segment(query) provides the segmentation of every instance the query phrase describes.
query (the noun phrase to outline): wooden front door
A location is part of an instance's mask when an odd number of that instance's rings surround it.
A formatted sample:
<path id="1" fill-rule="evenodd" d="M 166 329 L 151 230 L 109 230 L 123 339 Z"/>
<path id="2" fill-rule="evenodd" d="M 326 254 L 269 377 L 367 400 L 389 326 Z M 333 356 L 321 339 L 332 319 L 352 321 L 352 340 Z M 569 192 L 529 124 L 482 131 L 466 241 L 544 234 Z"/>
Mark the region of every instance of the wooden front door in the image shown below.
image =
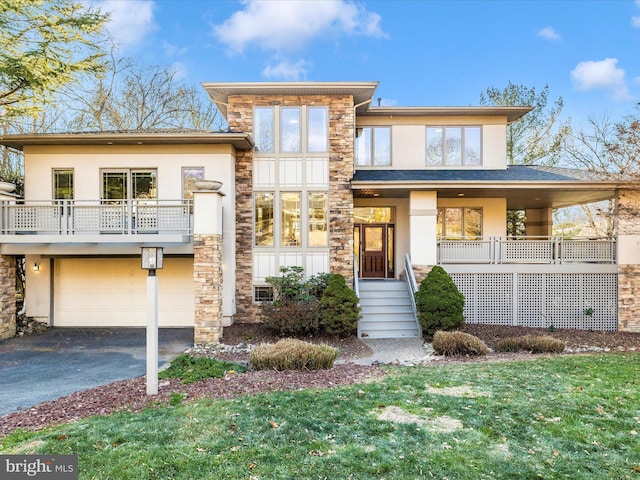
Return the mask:
<path id="1" fill-rule="evenodd" d="M 386 247 L 387 243 L 386 234 L 386 225 L 363 225 L 362 232 L 362 264 L 361 269 L 363 278 L 386 278 Z"/>

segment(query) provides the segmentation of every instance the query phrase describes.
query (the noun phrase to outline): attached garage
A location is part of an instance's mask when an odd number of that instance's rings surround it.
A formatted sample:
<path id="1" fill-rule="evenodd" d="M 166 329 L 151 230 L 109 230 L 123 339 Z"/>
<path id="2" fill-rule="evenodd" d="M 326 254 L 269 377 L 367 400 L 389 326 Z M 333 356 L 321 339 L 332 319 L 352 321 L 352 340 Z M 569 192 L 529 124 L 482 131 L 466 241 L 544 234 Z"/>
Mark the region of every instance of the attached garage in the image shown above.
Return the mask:
<path id="1" fill-rule="evenodd" d="M 113 326 L 126 327 L 140 327 L 146 325 L 147 312 L 146 299 L 146 280 L 147 272 L 140 269 L 140 257 L 135 258 L 56 258 L 53 262 L 53 325 L 59 327 L 109 327 Z M 158 270 L 159 284 L 159 327 L 194 327 L 194 317 L 193 258 L 165 258 L 164 269 Z"/>

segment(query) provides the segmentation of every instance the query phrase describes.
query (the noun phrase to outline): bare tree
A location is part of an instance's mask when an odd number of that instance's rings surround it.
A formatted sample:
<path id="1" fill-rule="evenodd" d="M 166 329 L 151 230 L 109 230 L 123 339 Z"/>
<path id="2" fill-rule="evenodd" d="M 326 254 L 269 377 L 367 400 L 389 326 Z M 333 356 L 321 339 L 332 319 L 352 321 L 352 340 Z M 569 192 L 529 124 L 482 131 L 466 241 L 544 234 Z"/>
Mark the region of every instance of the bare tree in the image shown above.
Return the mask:
<path id="1" fill-rule="evenodd" d="M 71 130 L 86 131 L 133 130 L 175 128 L 192 128 L 204 130 L 213 130 L 223 128 L 224 124 L 222 118 L 212 102 L 208 100 L 202 91 L 179 81 L 175 70 L 170 67 L 152 66 L 140 66 L 131 58 L 118 58 L 112 48 L 108 73 L 94 85 L 88 85 L 82 88 L 65 91 L 66 102 L 73 116 L 68 125 Z"/>

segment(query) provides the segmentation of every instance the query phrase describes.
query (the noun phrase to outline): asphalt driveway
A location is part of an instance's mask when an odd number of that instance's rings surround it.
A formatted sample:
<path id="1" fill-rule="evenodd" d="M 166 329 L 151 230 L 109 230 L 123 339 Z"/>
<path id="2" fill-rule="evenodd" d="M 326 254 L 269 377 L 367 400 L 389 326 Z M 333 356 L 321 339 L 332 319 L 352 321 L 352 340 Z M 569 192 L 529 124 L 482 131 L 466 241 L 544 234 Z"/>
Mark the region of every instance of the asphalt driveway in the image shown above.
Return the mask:
<path id="1" fill-rule="evenodd" d="M 43 333 L 0 341 L 0 416 L 78 391 L 120 380 L 146 375 L 146 328 L 52 328 Z M 193 328 L 188 328 L 159 329 L 159 366 L 170 361 L 193 344 Z"/>

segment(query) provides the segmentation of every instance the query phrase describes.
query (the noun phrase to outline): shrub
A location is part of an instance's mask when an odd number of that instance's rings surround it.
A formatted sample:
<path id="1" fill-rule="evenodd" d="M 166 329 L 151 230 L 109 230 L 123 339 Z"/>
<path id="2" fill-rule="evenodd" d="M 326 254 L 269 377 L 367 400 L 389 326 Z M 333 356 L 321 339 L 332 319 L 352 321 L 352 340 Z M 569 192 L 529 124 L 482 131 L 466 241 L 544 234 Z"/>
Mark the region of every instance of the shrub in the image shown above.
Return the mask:
<path id="1" fill-rule="evenodd" d="M 527 335 L 518 337 L 508 337 L 497 342 L 494 347 L 495 352 L 509 352 L 528 351 L 532 353 L 562 353 L 566 347 L 566 342 L 550 336 L 533 336 Z"/>
<path id="2" fill-rule="evenodd" d="M 433 338 L 433 347 L 436 354 L 447 356 L 472 355 L 486 355 L 489 350 L 485 343 L 475 336 L 460 331 L 451 332 L 437 331 Z"/>
<path id="3" fill-rule="evenodd" d="M 279 371 L 290 370 L 314 370 L 331 368 L 338 354 L 338 350 L 325 344 L 314 344 L 295 339 L 283 339 L 274 344 L 260 344 L 250 353 L 250 364 L 253 369 L 258 370 L 263 370 L 270 369 Z"/>
<path id="4" fill-rule="evenodd" d="M 278 300 L 271 303 L 263 303 L 260 310 L 262 320 L 265 326 L 279 335 L 315 334 L 319 331 L 321 316 L 320 302 L 315 299 L 309 299 L 302 301 L 294 301 L 290 300 L 278 301 Z"/>
<path id="5" fill-rule="evenodd" d="M 423 334 L 429 336 L 440 330 L 445 331 L 460 328 L 464 323 L 464 296 L 459 291 L 452 279 L 442 267 L 435 265 L 429 273 L 421 283 L 418 291 L 415 295 L 416 305 L 419 320 L 423 328 Z"/>
<path id="6" fill-rule="evenodd" d="M 359 299 L 353 290 L 347 286 L 346 282 L 343 276 L 338 274 L 334 274 L 329 276 L 328 282 L 321 298 L 321 306 L 322 310 L 321 327 L 324 332 L 334 335 L 346 335 L 353 334 L 357 329 L 357 323 L 360 317 Z"/>
<path id="7" fill-rule="evenodd" d="M 202 357 L 194 357 L 188 354 L 181 354 L 174 359 L 169 367 L 158 374 L 159 378 L 165 379 L 174 378 L 182 379 L 183 384 L 187 384 L 210 378 L 222 378 L 227 372 L 232 371 L 242 373 L 247 370 L 241 365 L 212 358 Z"/>

